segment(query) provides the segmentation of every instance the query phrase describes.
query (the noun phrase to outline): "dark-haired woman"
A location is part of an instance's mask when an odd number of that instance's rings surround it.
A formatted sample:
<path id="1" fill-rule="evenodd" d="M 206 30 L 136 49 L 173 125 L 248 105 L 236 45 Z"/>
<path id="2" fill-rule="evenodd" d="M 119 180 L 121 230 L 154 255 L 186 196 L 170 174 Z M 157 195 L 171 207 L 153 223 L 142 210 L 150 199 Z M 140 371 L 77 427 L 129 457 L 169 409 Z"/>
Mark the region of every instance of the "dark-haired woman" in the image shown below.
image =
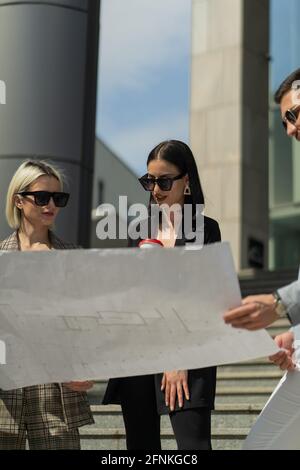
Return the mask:
<path id="1" fill-rule="evenodd" d="M 160 415 L 169 414 L 179 450 L 211 450 L 211 411 L 214 406 L 216 379 L 216 367 L 210 367 L 201 369 L 189 370 L 166 371 L 162 374 L 123 378 L 110 380 L 103 402 L 104 404 L 115 403 L 121 403 L 126 432 L 127 449 L 132 450 L 144 449 L 153 450 L 161 450 L 160 429 Z M 196 223 L 197 205 L 204 205 L 204 198 L 194 157 L 189 147 L 183 142 L 174 140 L 161 143 L 150 152 L 147 162 L 147 174 L 139 180 L 144 188 L 150 192 L 150 204 L 170 207 L 175 205 L 183 209 L 184 205 L 191 205 L 193 217 L 192 224 Z M 196 239 L 188 241 L 184 236 L 180 237 L 171 211 L 167 224 L 158 223 L 157 230 L 155 238 L 161 241 L 165 247 L 184 246 L 188 243 L 195 243 Z M 214 220 L 204 216 L 204 243 L 208 244 L 220 241 L 220 232 L 218 223 Z M 138 246 L 140 240 L 132 240 L 129 246 Z"/>

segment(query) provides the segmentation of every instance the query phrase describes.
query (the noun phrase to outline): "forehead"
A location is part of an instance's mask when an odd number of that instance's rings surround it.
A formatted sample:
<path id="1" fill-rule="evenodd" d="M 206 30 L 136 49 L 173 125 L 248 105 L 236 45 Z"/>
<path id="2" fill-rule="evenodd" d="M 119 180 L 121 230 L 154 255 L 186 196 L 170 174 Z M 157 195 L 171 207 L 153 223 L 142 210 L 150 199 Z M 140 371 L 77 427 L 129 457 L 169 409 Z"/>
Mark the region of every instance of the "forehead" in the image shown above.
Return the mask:
<path id="1" fill-rule="evenodd" d="M 280 106 L 282 116 L 283 118 L 286 112 L 286 111 L 300 105 L 300 96 L 299 89 L 296 93 L 293 89 L 291 91 L 285 94 L 282 99 Z"/>
<path id="2" fill-rule="evenodd" d="M 164 160 L 153 160 L 149 163 L 148 168 L 148 172 L 154 175 L 155 176 L 161 174 L 172 174 L 176 175 L 178 173 L 178 169 L 175 165 Z"/>
<path id="3" fill-rule="evenodd" d="M 60 183 L 54 176 L 50 176 L 44 175 L 45 176 L 41 176 L 38 178 L 31 184 L 29 189 L 32 191 L 47 191 L 54 192 L 61 191 L 61 187 Z"/>

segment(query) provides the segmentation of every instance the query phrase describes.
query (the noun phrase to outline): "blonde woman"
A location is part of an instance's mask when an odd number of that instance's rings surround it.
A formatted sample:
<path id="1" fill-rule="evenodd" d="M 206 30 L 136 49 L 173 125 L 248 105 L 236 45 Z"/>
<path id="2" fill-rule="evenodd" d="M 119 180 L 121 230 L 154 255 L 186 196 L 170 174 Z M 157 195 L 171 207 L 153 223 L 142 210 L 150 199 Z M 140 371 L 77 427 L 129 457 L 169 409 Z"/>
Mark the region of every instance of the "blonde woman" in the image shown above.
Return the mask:
<path id="1" fill-rule="evenodd" d="M 85 391 L 92 387 L 92 382 L 71 382 L 67 384 L 54 383 L 7 391 L 0 390 L 0 449 L 24 449 L 27 438 L 30 449 L 80 449 L 79 426 L 94 423 Z M 51 230 L 60 209 L 66 206 L 70 195 L 63 191 L 63 181 L 62 176 L 56 168 L 43 161 L 25 161 L 18 169 L 12 179 L 7 194 L 6 216 L 9 224 L 14 231 L 9 237 L 0 244 L 0 250 L 23 251 L 34 251 L 58 249 L 73 249 L 77 247 L 59 239 Z"/>

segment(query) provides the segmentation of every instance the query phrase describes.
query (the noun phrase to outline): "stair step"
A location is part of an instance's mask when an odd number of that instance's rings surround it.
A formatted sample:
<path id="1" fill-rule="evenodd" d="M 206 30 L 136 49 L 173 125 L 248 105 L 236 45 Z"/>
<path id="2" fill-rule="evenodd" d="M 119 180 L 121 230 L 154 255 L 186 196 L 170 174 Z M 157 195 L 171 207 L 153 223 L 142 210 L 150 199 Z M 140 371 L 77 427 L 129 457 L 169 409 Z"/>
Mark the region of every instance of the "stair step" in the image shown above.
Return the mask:
<path id="1" fill-rule="evenodd" d="M 79 429 L 81 438 L 86 439 L 93 439 L 97 438 L 108 439 L 114 438 L 116 439 L 125 438 L 125 432 L 124 428 L 109 428 L 105 429 L 86 426 Z M 214 439 L 218 438 L 235 439 L 244 439 L 248 434 L 250 430 L 249 428 L 240 428 L 230 429 L 224 428 L 226 429 L 218 429 L 212 431 L 212 438 Z M 166 428 L 161 430 L 161 435 L 162 439 L 167 438 L 173 438 L 174 434 L 172 428 Z"/>
<path id="2" fill-rule="evenodd" d="M 276 371 L 277 367 L 273 364 L 269 363 L 271 364 L 254 365 L 248 364 L 250 365 L 241 365 L 239 364 L 227 366 L 223 366 L 217 369 L 220 371 L 226 373 L 233 373 L 237 374 L 242 373 L 253 372 L 253 373 L 257 372 L 258 375 L 266 373 L 264 372 L 269 372 Z"/>
<path id="3" fill-rule="evenodd" d="M 119 438 L 117 439 L 113 438 L 109 439 L 109 438 L 98 437 L 94 438 L 90 437 L 86 438 L 83 436 L 81 436 L 81 448 L 84 450 L 92 450 L 105 451 L 109 450 L 126 451 L 126 443 L 125 438 Z M 228 437 L 229 438 L 220 437 L 212 439 L 212 450 L 241 450 L 244 442 L 244 438 L 237 439 Z M 175 438 L 162 438 L 162 450 L 177 450 Z"/>
<path id="4" fill-rule="evenodd" d="M 233 379 L 242 380 L 247 380 L 270 379 L 280 379 L 284 373 L 284 372 L 279 369 L 278 370 L 270 371 L 265 371 L 263 370 L 258 372 L 254 371 L 249 371 L 243 372 L 245 371 L 237 372 L 219 372 L 217 375 L 217 380 L 224 380 L 222 381 L 229 380 L 235 380 Z"/>
<path id="5" fill-rule="evenodd" d="M 213 413 L 217 413 L 221 412 L 226 413 L 256 413 L 261 411 L 263 404 L 249 404 L 232 403 L 228 404 L 217 404 Z M 121 414 L 121 405 L 92 405 L 91 408 L 93 414 Z"/>
<path id="6" fill-rule="evenodd" d="M 262 404 L 256 405 L 235 404 L 234 406 L 226 404 L 228 405 L 217 405 L 215 410 L 212 413 L 212 428 L 216 430 L 220 428 L 251 428 L 262 408 Z M 124 428 L 124 423 L 120 406 L 102 406 L 92 406 L 92 410 L 95 422 L 95 423 L 91 429 L 97 428 L 106 429 L 115 429 Z M 161 418 L 161 428 L 163 429 L 171 427 L 169 415 L 163 415 Z"/>
<path id="7" fill-rule="evenodd" d="M 222 395 L 245 395 L 243 396 L 250 395 L 268 395 L 272 393 L 274 389 L 273 387 L 258 387 L 246 386 L 244 387 L 217 387 L 217 395 L 221 396 Z"/>
<path id="8" fill-rule="evenodd" d="M 80 429 L 81 444 L 82 449 L 105 450 L 126 450 L 125 433 L 123 429 L 88 429 L 88 426 Z M 249 428 L 233 428 L 231 429 L 220 429 L 212 431 L 212 447 L 216 450 L 221 449 L 240 450 L 245 439 L 249 432 Z M 173 432 L 171 428 L 161 430 L 162 450 L 176 450 L 177 447 Z"/>

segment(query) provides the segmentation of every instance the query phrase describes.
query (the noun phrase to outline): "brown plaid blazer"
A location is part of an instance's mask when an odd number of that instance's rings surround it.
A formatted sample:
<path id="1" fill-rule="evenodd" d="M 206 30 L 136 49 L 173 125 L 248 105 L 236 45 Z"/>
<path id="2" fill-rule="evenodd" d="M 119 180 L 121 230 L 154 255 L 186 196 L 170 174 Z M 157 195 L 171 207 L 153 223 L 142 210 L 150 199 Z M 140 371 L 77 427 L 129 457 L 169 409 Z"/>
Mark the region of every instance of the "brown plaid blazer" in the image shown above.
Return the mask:
<path id="1" fill-rule="evenodd" d="M 55 383 L 28 387 L 7 391 L 0 390 L 0 432 L 13 433 L 18 433 L 20 428 L 24 426 L 24 420 L 33 430 L 46 429 L 53 435 L 59 434 L 61 432 L 72 430 L 85 425 L 94 423 L 86 393 L 72 391 L 61 384 Z M 15 232 L 1 243 L 0 241 L 0 250 L 16 251 L 20 250 L 17 232 Z M 74 249 L 79 248 L 72 244 L 63 242 L 53 232 L 49 232 L 51 244 L 54 249 Z"/>

